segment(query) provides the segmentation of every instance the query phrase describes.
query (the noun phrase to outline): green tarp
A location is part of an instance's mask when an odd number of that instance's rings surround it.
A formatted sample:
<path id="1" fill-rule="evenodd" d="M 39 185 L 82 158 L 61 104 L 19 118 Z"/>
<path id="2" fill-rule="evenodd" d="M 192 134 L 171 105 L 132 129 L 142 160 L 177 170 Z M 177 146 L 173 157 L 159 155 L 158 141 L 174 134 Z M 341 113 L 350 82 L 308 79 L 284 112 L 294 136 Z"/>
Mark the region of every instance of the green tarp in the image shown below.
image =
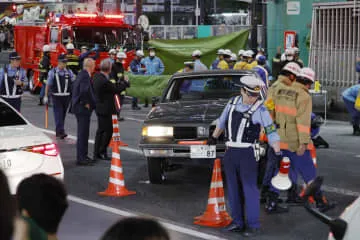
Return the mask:
<path id="1" fill-rule="evenodd" d="M 184 67 L 183 62 L 191 60 L 191 53 L 197 49 L 201 50 L 203 54 L 201 61 L 209 67 L 216 57 L 217 50 L 221 48 L 231 50 L 235 53 L 237 53 L 239 49 L 245 49 L 246 47 L 249 31 L 245 29 L 245 31 L 238 32 L 222 36 L 211 37 L 199 39 L 181 40 L 154 40 L 150 41 L 150 45 L 156 47 L 157 56 L 161 58 L 165 66 L 165 75 L 158 76 L 136 75 L 128 74 L 131 86 L 127 91 L 127 95 L 137 97 L 142 101 L 146 96 L 151 102 L 151 97 L 157 96 L 161 96 L 163 91 L 167 85 L 168 81 L 171 77 L 171 75 Z"/>
<path id="2" fill-rule="evenodd" d="M 191 60 L 191 55 L 194 50 L 199 49 L 203 54 L 201 61 L 208 66 L 213 62 L 216 57 L 216 53 L 218 49 L 229 49 L 236 53 L 241 49 L 245 49 L 246 47 L 249 34 L 249 30 L 243 30 L 245 31 L 236 32 L 231 34 L 220 36 L 215 36 L 206 38 L 196 39 L 172 40 L 151 40 L 149 43 L 151 46 L 156 47 L 157 56 L 161 58 L 165 66 L 165 74 L 173 74 L 184 67 L 183 64 L 186 60 L 187 61 Z"/>
<path id="3" fill-rule="evenodd" d="M 152 76 L 136 75 L 129 74 L 128 77 L 129 77 L 130 85 L 131 87 L 126 90 L 128 96 L 133 96 L 138 97 L 142 102 L 146 96 L 147 97 L 151 103 L 151 97 L 157 96 L 161 96 L 164 89 L 166 88 L 168 81 L 171 77 L 171 75 Z"/>

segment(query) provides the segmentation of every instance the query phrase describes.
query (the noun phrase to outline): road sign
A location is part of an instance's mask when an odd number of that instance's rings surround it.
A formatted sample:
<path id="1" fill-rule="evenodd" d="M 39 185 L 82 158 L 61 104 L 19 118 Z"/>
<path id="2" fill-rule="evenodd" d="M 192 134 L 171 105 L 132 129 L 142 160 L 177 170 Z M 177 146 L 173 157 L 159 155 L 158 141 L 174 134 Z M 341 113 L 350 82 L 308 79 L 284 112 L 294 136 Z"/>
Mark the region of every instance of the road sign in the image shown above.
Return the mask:
<path id="1" fill-rule="evenodd" d="M 296 32 L 294 31 L 284 31 L 284 49 L 286 49 L 295 47 Z"/>
<path id="2" fill-rule="evenodd" d="M 195 16 L 200 16 L 200 8 L 196 8 L 195 12 Z"/>
<path id="3" fill-rule="evenodd" d="M 300 2 L 298 1 L 290 1 L 288 2 L 287 3 L 287 15 L 299 15 L 300 13 Z"/>

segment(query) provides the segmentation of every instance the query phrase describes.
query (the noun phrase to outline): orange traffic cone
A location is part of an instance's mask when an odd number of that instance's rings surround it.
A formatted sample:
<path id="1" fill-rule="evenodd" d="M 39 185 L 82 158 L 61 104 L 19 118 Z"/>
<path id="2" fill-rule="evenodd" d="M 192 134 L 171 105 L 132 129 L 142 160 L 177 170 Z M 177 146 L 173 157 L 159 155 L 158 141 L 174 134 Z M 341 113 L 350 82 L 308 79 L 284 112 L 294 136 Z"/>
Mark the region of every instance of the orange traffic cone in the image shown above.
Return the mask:
<path id="1" fill-rule="evenodd" d="M 122 163 L 120 159 L 120 152 L 118 142 L 115 142 L 114 147 L 113 145 L 112 159 L 111 164 L 109 181 L 108 188 L 103 192 L 101 192 L 97 193 L 101 196 L 107 196 L 120 197 L 137 194 L 135 193 L 137 192 L 127 190 L 125 186 L 125 183 L 123 173 Z"/>
<path id="2" fill-rule="evenodd" d="M 309 148 L 310 153 L 315 167 L 317 168 L 317 155 L 315 146 L 312 144 L 311 145 Z"/>
<path id="3" fill-rule="evenodd" d="M 121 141 L 120 135 L 120 131 L 118 122 L 117 115 L 113 114 L 112 117 L 113 129 L 113 133 L 111 141 L 109 145 L 111 147 L 115 146 L 114 145 L 114 142 L 118 142 L 117 146 L 127 146 L 129 145 Z"/>
<path id="4" fill-rule="evenodd" d="M 195 218 L 194 224 L 211 227 L 224 227 L 229 225 L 233 221 L 229 215 L 226 210 L 224 194 L 223 184 L 221 172 L 221 166 L 220 159 L 216 159 L 214 162 L 214 166 L 213 171 L 212 178 L 209 195 L 207 208 L 204 214 Z"/>

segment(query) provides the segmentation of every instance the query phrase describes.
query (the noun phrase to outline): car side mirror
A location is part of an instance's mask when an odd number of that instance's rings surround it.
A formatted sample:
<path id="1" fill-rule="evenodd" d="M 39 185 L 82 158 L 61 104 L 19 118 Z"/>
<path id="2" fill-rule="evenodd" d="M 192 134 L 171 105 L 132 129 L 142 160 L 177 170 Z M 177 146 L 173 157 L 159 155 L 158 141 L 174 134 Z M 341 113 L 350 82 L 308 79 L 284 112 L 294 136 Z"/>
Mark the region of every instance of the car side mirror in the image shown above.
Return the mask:
<path id="1" fill-rule="evenodd" d="M 158 97 L 152 97 L 152 107 L 155 107 L 160 101 L 160 97 L 156 96 Z"/>
<path id="2" fill-rule="evenodd" d="M 304 206 L 309 213 L 310 213 L 321 221 L 329 226 L 331 231 L 333 235 L 336 240 L 342 240 L 345 235 L 347 227 L 347 222 L 339 218 L 334 219 L 328 216 L 316 209 L 311 207 L 311 206 L 308 202 L 308 198 L 315 195 L 315 194 L 320 188 L 323 182 L 323 177 L 318 176 L 313 182 L 308 185 L 304 192 L 303 199 L 304 197 L 305 202 Z"/>

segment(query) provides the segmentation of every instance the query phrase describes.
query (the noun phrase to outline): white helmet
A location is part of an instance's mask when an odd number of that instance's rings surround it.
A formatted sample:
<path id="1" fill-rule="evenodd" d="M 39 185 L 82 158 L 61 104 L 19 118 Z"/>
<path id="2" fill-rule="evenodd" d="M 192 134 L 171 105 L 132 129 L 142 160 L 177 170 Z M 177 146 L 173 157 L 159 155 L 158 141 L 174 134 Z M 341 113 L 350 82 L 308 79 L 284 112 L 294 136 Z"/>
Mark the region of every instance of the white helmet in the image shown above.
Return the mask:
<path id="1" fill-rule="evenodd" d="M 110 49 L 108 53 L 110 55 L 114 54 L 115 56 L 117 52 L 116 49 Z"/>
<path id="2" fill-rule="evenodd" d="M 69 43 L 66 45 L 66 49 L 69 50 L 73 50 L 74 49 L 74 45 L 71 43 Z"/>
<path id="3" fill-rule="evenodd" d="M 43 52 L 49 52 L 50 50 L 50 46 L 48 45 L 44 45 L 43 48 Z"/>
<path id="4" fill-rule="evenodd" d="M 192 56 L 195 57 L 195 56 L 200 57 L 202 54 L 203 53 L 199 50 L 195 50 L 194 52 L 193 50 Z"/>
<path id="5" fill-rule="evenodd" d="M 244 54 L 245 50 L 241 49 L 240 49 L 238 53 L 239 56 L 242 56 Z"/>
<path id="6" fill-rule="evenodd" d="M 140 57 L 144 57 L 144 52 L 141 50 L 137 50 L 136 52 L 136 56 Z"/>
<path id="7" fill-rule="evenodd" d="M 299 74 L 296 76 L 299 78 L 304 78 L 311 81 L 313 84 L 315 81 L 315 72 L 310 68 L 306 67 L 301 69 Z"/>
<path id="8" fill-rule="evenodd" d="M 225 51 L 224 49 L 224 55 L 230 56 L 231 58 L 232 53 L 230 49 L 226 49 Z"/>
<path id="9" fill-rule="evenodd" d="M 119 59 L 126 59 L 127 57 L 126 53 L 124 52 L 118 52 L 116 57 Z"/>
<path id="10" fill-rule="evenodd" d="M 223 55 L 224 53 L 224 49 L 218 49 L 217 51 L 217 55 Z"/>
<path id="11" fill-rule="evenodd" d="M 253 57 L 254 53 L 252 50 L 248 50 L 244 52 L 243 55 L 245 57 Z"/>
<path id="12" fill-rule="evenodd" d="M 300 49 L 296 47 L 293 48 L 295 54 L 299 54 L 300 53 Z"/>
<path id="13" fill-rule="evenodd" d="M 287 63 L 283 68 L 282 71 L 285 70 L 290 72 L 297 76 L 298 75 L 299 75 L 301 69 L 299 65 L 298 64 L 294 62 L 289 62 L 291 63 Z"/>
<path id="14" fill-rule="evenodd" d="M 237 61 L 237 55 L 233 53 L 232 52 L 230 60 L 233 61 Z"/>

